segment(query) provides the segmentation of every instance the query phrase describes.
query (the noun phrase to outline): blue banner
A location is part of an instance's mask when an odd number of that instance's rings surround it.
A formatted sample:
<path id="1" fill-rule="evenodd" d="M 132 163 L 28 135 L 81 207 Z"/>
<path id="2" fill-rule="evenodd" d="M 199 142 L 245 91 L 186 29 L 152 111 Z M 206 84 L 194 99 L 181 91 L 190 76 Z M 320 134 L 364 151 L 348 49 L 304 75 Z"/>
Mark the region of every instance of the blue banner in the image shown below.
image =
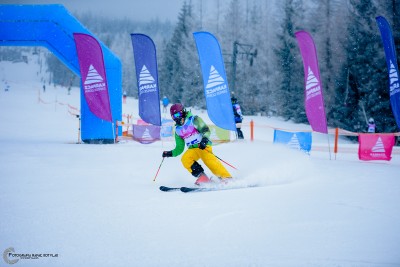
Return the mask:
<path id="1" fill-rule="evenodd" d="M 376 20 L 379 27 L 384 48 L 386 56 L 387 65 L 389 76 L 389 81 L 390 99 L 392 110 L 398 127 L 400 130 L 400 93 L 399 72 L 398 68 L 395 48 L 394 41 L 392 34 L 391 28 L 389 24 L 385 18 L 381 16 L 377 16 Z"/>
<path id="2" fill-rule="evenodd" d="M 209 118 L 218 127 L 228 130 L 236 131 L 236 127 L 234 117 L 226 75 L 220 47 L 216 38 L 211 34 L 207 32 L 195 32 L 193 34 L 197 47 L 202 73 L 204 90 Z"/>
<path id="3" fill-rule="evenodd" d="M 132 43 L 134 55 L 139 101 L 139 116 L 146 122 L 154 125 L 161 126 L 161 118 L 160 103 L 158 81 L 157 59 L 156 54 L 156 49 L 154 43 L 151 38 L 143 34 L 131 34 Z"/>
<path id="4" fill-rule="evenodd" d="M 311 148 L 312 140 L 312 136 L 311 132 L 288 132 L 280 130 L 274 130 L 274 138 L 273 142 L 276 143 L 282 143 L 287 145 L 292 148 L 301 150 L 306 152 L 310 152 Z"/>

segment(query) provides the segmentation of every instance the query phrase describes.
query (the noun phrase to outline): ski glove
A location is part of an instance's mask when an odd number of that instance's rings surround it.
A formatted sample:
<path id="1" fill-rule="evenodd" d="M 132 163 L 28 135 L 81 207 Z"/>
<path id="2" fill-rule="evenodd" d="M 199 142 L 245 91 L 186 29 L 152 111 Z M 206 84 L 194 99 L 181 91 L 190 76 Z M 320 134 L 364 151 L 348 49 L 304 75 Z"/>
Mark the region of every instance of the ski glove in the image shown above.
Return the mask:
<path id="1" fill-rule="evenodd" d="M 199 144 L 199 148 L 203 150 L 205 149 L 207 144 L 208 144 L 208 140 L 209 142 L 208 138 L 205 137 L 204 136 Z"/>
<path id="2" fill-rule="evenodd" d="M 173 155 L 172 156 L 172 151 L 165 151 L 162 153 L 162 157 L 172 157 Z"/>

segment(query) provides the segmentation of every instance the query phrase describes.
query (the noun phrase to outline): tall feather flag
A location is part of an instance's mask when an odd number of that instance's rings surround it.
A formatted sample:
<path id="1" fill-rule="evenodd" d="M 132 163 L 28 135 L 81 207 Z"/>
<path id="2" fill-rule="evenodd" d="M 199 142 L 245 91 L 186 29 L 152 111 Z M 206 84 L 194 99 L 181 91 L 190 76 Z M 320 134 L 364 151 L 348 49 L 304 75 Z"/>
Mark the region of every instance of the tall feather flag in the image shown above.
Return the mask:
<path id="1" fill-rule="evenodd" d="M 133 47 L 137 81 L 139 100 L 139 114 L 142 119 L 148 123 L 158 126 L 161 126 L 161 117 L 160 104 L 158 80 L 158 75 L 156 51 L 155 44 L 149 36 L 142 34 L 131 34 L 132 45 Z"/>
<path id="2" fill-rule="evenodd" d="M 212 122 L 219 127 L 228 130 L 236 131 L 236 128 L 232 106 L 230 98 L 230 93 L 227 81 L 221 50 L 217 40 L 210 32 L 195 32 L 193 34 L 196 44 L 201 67 L 203 79 L 204 92 L 206 100 L 208 115 Z"/>
<path id="3" fill-rule="evenodd" d="M 381 36 L 385 52 L 387 65 L 389 76 L 389 81 L 390 99 L 392 110 L 398 127 L 400 130 L 400 93 L 399 72 L 394 42 L 390 25 L 384 17 L 378 16 L 376 19 L 378 25 L 381 33 Z"/>
<path id="4" fill-rule="evenodd" d="M 304 78 L 305 86 L 305 107 L 308 120 L 313 130 L 314 131 L 322 133 L 328 133 L 327 124 L 322 91 L 322 87 L 315 44 L 310 34 L 305 31 L 299 31 L 295 33 L 303 60 L 305 79 Z"/>
<path id="5" fill-rule="evenodd" d="M 75 33 L 73 34 L 77 51 L 82 83 L 84 91 L 84 96 L 90 110 L 93 114 L 101 119 L 112 122 L 112 118 L 109 95 L 105 68 L 102 49 L 98 41 L 90 35 L 81 33 Z"/>

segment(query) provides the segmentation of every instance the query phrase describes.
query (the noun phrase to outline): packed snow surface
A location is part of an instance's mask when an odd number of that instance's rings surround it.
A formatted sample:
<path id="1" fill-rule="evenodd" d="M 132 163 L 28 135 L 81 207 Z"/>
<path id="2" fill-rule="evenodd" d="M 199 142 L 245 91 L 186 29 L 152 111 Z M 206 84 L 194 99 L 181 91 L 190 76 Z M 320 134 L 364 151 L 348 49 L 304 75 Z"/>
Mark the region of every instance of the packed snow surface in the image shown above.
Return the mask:
<path id="1" fill-rule="evenodd" d="M 394 148 L 392 161 L 363 162 L 357 159 L 357 145 L 340 138 L 338 155 L 333 154 L 333 136 L 313 134 L 313 149 L 309 155 L 272 142 L 273 127 L 291 130 L 310 130 L 308 126 L 260 116 L 245 116 L 244 134 L 246 139 L 214 146 L 214 154 L 236 167 L 238 171 L 226 166 L 236 179 L 235 185 L 259 185 L 258 187 L 199 193 L 161 192 L 158 186 L 191 186 L 195 179 L 181 166 L 180 158 L 166 158 L 161 166 L 157 179 L 153 181 L 162 159 L 162 151 L 172 149 L 175 143 L 169 139 L 147 145 L 124 139 L 119 143 L 107 145 L 77 144 L 79 123 L 69 106 L 80 108 L 79 88 L 73 88 L 69 96 L 66 87 L 56 87 L 47 84 L 45 93 L 35 66 L 21 63 L 0 62 L 1 87 L 7 82 L 10 91 L 0 90 L 0 253 L 12 247 L 16 254 L 42 254 L 36 259 L 20 259 L 14 266 L 95 266 L 99 267 L 150 266 L 262 266 L 383 267 L 400 266 L 400 157 L 398 147 Z M 137 100 L 129 97 L 122 111 L 137 118 Z M 255 124 L 254 141 L 250 141 L 249 123 L 252 119 Z M 192 108 L 192 112 L 210 122 L 205 111 Z M 19 258 L 4 253 L 0 266 L 7 266 L 4 257 L 10 260 Z"/>

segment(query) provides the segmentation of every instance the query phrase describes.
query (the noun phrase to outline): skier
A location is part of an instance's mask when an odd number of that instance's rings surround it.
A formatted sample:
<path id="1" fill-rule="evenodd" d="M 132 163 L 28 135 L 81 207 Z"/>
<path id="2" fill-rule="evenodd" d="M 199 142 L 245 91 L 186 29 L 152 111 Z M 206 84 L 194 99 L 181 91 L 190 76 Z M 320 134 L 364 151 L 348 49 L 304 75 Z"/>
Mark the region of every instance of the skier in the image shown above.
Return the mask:
<path id="1" fill-rule="evenodd" d="M 123 96 L 123 103 L 126 104 L 127 94 L 127 93 L 124 89 Z"/>
<path id="2" fill-rule="evenodd" d="M 376 133 L 376 126 L 373 118 L 371 118 L 368 120 L 367 131 L 369 133 Z"/>
<path id="3" fill-rule="evenodd" d="M 163 108 L 163 113 L 167 113 L 167 107 L 169 103 L 169 100 L 165 95 L 162 100 Z"/>
<path id="4" fill-rule="evenodd" d="M 183 165 L 196 179 L 195 184 L 198 185 L 205 183 L 212 182 L 205 173 L 203 167 L 198 162 L 199 158 L 210 169 L 212 173 L 218 177 L 221 181 L 225 182 L 232 177 L 230 174 L 212 152 L 212 142 L 209 140 L 210 132 L 209 128 L 201 118 L 186 110 L 182 104 L 176 103 L 171 106 L 170 111 L 171 116 L 175 123 L 175 137 L 176 145 L 174 149 L 170 151 L 165 151 L 162 153 L 162 157 L 177 157 L 183 152 L 185 144 L 188 148 L 186 152 L 182 155 L 181 161 Z"/>
<path id="5" fill-rule="evenodd" d="M 244 139 L 243 132 L 242 134 L 241 127 L 243 119 L 243 118 L 240 105 L 239 105 L 236 97 L 234 95 L 231 99 L 234 115 L 236 126 L 238 139 Z"/>

